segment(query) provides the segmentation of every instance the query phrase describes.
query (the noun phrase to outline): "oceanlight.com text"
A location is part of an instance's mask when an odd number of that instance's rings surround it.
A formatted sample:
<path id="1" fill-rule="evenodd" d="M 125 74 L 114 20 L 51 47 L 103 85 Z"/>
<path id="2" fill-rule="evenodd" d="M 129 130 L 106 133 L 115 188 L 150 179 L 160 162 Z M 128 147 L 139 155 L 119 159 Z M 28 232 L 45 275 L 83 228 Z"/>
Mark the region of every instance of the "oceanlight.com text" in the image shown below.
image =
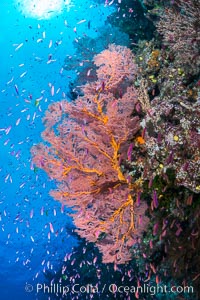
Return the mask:
<path id="1" fill-rule="evenodd" d="M 88 284 L 84 285 L 78 284 L 68 285 L 64 286 L 60 284 L 55 284 L 47 285 L 43 283 L 38 283 L 35 288 L 31 284 L 31 290 L 29 285 L 29 290 L 25 287 L 26 292 L 32 292 L 34 289 L 38 293 L 51 294 L 55 294 L 66 295 L 71 293 L 74 294 L 94 294 L 96 293 L 101 294 L 105 293 L 118 294 L 124 294 L 128 295 L 137 293 L 138 294 L 148 294 L 152 295 L 161 294 L 193 294 L 194 290 L 193 286 L 173 286 L 169 287 L 169 286 L 160 284 L 153 286 L 146 284 L 141 285 L 136 287 L 137 286 L 118 285 L 114 283 L 109 285 L 107 284 L 101 285 L 103 286 Z"/>
<path id="2" fill-rule="evenodd" d="M 109 287 L 109 291 L 112 293 L 124 293 L 128 295 L 128 294 L 139 293 L 144 293 L 152 295 L 159 294 L 176 293 L 174 294 L 187 293 L 191 293 L 191 295 L 194 291 L 193 286 L 173 286 L 169 288 L 167 285 L 161 285 L 151 286 L 147 284 L 144 284 L 140 286 L 134 287 L 136 286 L 125 286 L 121 285 L 119 286 L 115 284 L 110 284 Z"/>

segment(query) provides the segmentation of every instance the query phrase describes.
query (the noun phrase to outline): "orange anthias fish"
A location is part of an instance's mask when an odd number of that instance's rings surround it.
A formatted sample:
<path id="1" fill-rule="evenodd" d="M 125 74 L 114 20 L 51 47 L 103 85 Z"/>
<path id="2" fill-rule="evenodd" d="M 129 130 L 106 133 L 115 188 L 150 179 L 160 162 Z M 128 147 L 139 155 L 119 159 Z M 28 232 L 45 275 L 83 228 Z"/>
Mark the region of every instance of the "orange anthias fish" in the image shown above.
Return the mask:
<path id="1" fill-rule="evenodd" d="M 141 145 L 146 143 L 145 142 L 145 141 L 143 137 L 142 136 L 138 136 L 138 138 L 137 136 L 135 140 Z"/>

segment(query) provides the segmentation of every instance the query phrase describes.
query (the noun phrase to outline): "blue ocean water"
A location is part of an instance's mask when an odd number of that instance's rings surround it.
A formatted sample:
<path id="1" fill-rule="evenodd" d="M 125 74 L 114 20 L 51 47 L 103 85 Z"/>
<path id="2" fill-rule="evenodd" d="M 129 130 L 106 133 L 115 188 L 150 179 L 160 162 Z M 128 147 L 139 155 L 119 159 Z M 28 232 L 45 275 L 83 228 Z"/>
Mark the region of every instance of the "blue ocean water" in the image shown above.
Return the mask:
<path id="1" fill-rule="evenodd" d="M 113 299 L 134 300 L 197 299 L 196 294 L 199 277 L 197 267 L 198 263 L 199 197 L 199 187 L 196 183 L 196 190 L 191 190 L 190 182 L 183 186 L 175 183 L 175 173 L 171 165 L 175 154 L 182 161 L 177 142 L 185 139 L 185 126 L 181 129 L 177 126 L 185 122 L 190 106 L 198 110 L 198 89 L 200 85 L 198 74 L 190 72 L 190 65 L 186 67 L 164 42 L 156 27 L 166 8 L 173 7 L 175 12 L 187 17 L 187 8 L 184 1 L 118 0 L 0 0 L 0 116 L 1 120 L 0 129 L 0 300 L 61 300 Z M 122 219 L 127 217 L 120 209 L 123 205 L 119 202 L 119 209 L 113 211 L 119 214 L 119 227 L 115 226 L 107 232 L 92 231 L 96 241 L 108 250 L 101 253 L 94 244 L 80 238 L 76 232 L 70 215 L 71 210 L 50 196 L 49 191 L 56 188 L 56 184 L 45 172 L 34 165 L 31 156 L 31 148 L 42 141 L 41 134 L 45 128 L 42 120 L 49 105 L 63 99 L 70 102 L 83 95 L 80 86 L 96 80 L 95 66 L 92 58 L 112 44 L 127 46 L 131 54 L 131 73 L 137 71 L 137 75 L 128 82 L 127 77 L 121 87 L 111 88 L 111 94 L 114 99 L 112 107 L 116 108 L 116 99 L 123 98 L 127 86 L 133 88 L 130 99 L 135 107 L 130 116 L 139 116 L 140 121 L 136 135 L 132 134 L 128 150 L 124 147 L 129 160 L 123 159 L 123 153 L 118 153 L 119 159 L 112 171 L 121 166 L 127 182 L 118 175 L 119 181 L 105 182 L 100 189 L 101 197 L 107 191 L 110 199 L 110 194 L 119 184 L 122 189 L 127 183 L 132 200 L 131 223 L 145 224 L 145 219 L 149 220 L 140 234 L 134 236 L 132 224 L 128 230 L 133 240 L 122 234 Z M 118 254 L 119 249 L 113 250 L 112 242 L 117 244 L 120 233 L 134 259 L 119 265 Z M 194 151 L 184 158 L 198 160 L 195 143 L 198 138 L 196 121 L 190 129 L 192 117 L 185 123 L 194 135 L 193 140 L 188 136 Z M 173 104 L 177 115 L 174 119 L 167 115 L 168 109 L 165 93 L 170 97 L 177 93 L 177 103 Z M 109 86 L 105 89 L 106 84 L 102 78 L 95 87 L 95 96 L 109 92 Z M 151 107 L 159 113 L 154 123 L 146 122 L 145 114 L 151 116 Z M 161 147 L 161 139 L 175 146 L 168 159 L 167 147 Z M 154 155 L 160 146 L 159 167 L 154 170 Z M 157 133 L 163 125 L 170 126 L 169 135 Z M 186 284 L 196 287 L 195 293 L 182 291 Z M 181 292 L 162 292 L 163 288 L 169 289 L 171 286 L 180 288 Z M 114 258 L 114 263 L 102 263 L 102 255 L 106 256 Z M 87 137 L 86 122 L 85 118 L 81 130 Z M 141 99 L 137 100 L 134 94 L 136 90 L 140 92 Z M 145 144 L 156 151 L 145 152 Z M 145 212 L 140 210 L 142 201 L 147 207 Z M 38 167 L 45 167 L 44 161 L 39 159 Z M 182 115 L 177 113 L 178 99 Z M 111 209 L 109 217 L 116 224 Z M 89 203 L 86 209 L 94 208 L 93 203 Z M 143 288 L 140 292 L 134 291 L 134 287 Z M 104 219 L 100 211 L 99 224 Z M 187 172 L 190 161 L 184 166 Z M 78 219 L 82 214 L 81 210 L 76 215 Z M 133 205 L 137 205 L 139 217 Z M 185 96 L 189 102 L 182 102 Z M 154 124 L 159 125 L 154 132 Z M 91 151 L 93 159 L 97 157 Z M 193 42 L 197 43 L 196 34 Z M 180 2 L 184 8 L 179 9 Z M 123 108 L 118 115 L 124 113 Z M 95 186 L 95 181 L 89 183 Z M 87 158 L 88 148 L 85 152 Z M 145 168 L 146 161 L 149 166 Z"/>
<path id="2" fill-rule="evenodd" d="M 31 294 L 25 291 L 25 285 L 44 281 L 43 270 L 55 270 L 63 259 L 66 253 L 70 253 L 77 243 L 76 239 L 67 234 L 67 227 L 72 228 L 71 219 L 66 215 L 67 210 L 49 196 L 49 190 L 54 186 L 44 172 L 33 167 L 31 163 L 30 148 L 41 140 L 41 133 L 43 129 L 42 118 L 46 109 L 50 103 L 67 97 L 69 81 L 72 81 L 75 76 L 75 70 L 63 70 L 64 60 L 66 56 L 74 55 L 74 40 L 79 36 L 88 35 L 95 38 L 99 27 L 104 25 L 107 16 L 112 11 L 112 7 L 104 7 L 104 3 L 97 3 L 90 1 L 74 0 L 69 9 L 65 6 L 60 14 L 53 12 L 51 18 L 45 19 L 33 17 L 24 12 L 22 2 L 27 5 L 27 11 L 30 5 L 30 1 L 1 0 L 0 5 L 0 44 L 1 52 L 0 75 L 0 115 L 1 119 L 0 132 L 0 262 L 0 300 L 27 299 L 47 299 L 46 295 L 37 295 L 34 290 Z M 54 234 L 50 230 L 50 222 L 54 229 Z M 54 95 L 51 91 L 53 85 L 55 91 Z M 34 2 L 39 6 L 39 1 Z"/>

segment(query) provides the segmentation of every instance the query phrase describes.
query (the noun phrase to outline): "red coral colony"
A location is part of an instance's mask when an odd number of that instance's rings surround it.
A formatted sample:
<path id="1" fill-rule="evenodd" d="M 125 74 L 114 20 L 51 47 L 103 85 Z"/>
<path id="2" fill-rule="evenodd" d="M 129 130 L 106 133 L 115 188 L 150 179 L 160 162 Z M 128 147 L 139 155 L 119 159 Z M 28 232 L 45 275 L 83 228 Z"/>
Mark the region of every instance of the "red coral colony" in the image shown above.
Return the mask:
<path id="1" fill-rule="evenodd" d="M 136 260 L 140 274 L 137 279 L 146 282 L 153 280 L 158 284 L 163 280 L 173 283 L 175 281 L 183 286 L 192 285 L 198 290 L 200 275 L 199 270 L 200 196 L 200 140 L 199 69 L 197 64 L 200 60 L 198 23 L 191 23 L 191 17 L 195 21 L 199 5 L 196 0 L 185 1 L 176 1 L 173 7 L 165 11 L 160 2 L 160 21 L 155 20 L 159 33 L 164 37 L 165 47 L 160 47 L 151 41 L 145 44 L 141 43 L 134 55 L 128 47 L 111 44 L 93 58 L 95 78 L 81 87 L 82 93 L 78 98 L 70 102 L 64 100 L 50 105 L 43 120 L 45 127 L 42 137 L 44 142 L 32 147 L 32 155 L 34 164 L 45 171 L 57 184 L 57 188 L 51 192 L 52 197 L 71 208 L 71 213 L 78 235 L 95 244 L 101 253 L 103 263 L 114 263 L 115 270 Z M 154 19 L 156 11 L 149 9 L 149 17 Z M 150 8 L 157 1 L 146 1 Z M 190 41 L 188 29 L 192 35 Z"/>

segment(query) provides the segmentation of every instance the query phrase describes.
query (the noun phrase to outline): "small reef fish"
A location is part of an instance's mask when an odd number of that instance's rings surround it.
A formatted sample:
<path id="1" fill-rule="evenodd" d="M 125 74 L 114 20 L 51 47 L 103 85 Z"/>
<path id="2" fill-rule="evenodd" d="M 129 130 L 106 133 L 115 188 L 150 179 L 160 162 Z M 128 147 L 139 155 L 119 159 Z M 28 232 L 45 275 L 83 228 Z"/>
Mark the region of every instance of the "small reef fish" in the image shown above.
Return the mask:
<path id="1" fill-rule="evenodd" d="M 81 20 L 76 24 L 81 24 L 87 21 L 85 20 L 87 19 L 83 19 Z"/>
<path id="2" fill-rule="evenodd" d="M 49 224 L 50 230 L 53 234 L 54 233 L 54 229 L 52 223 L 50 222 Z"/>
<path id="3" fill-rule="evenodd" d="M 23 45 L 23 43 L 20 43 L 15 49 L 15 51 L 19 50 Z"/>
<path id="4" fill-rule="evenodd" d="M 23 78 L 27 73 L 27 71 L 23 72 L 20 76 L 20 78 Z"/>

